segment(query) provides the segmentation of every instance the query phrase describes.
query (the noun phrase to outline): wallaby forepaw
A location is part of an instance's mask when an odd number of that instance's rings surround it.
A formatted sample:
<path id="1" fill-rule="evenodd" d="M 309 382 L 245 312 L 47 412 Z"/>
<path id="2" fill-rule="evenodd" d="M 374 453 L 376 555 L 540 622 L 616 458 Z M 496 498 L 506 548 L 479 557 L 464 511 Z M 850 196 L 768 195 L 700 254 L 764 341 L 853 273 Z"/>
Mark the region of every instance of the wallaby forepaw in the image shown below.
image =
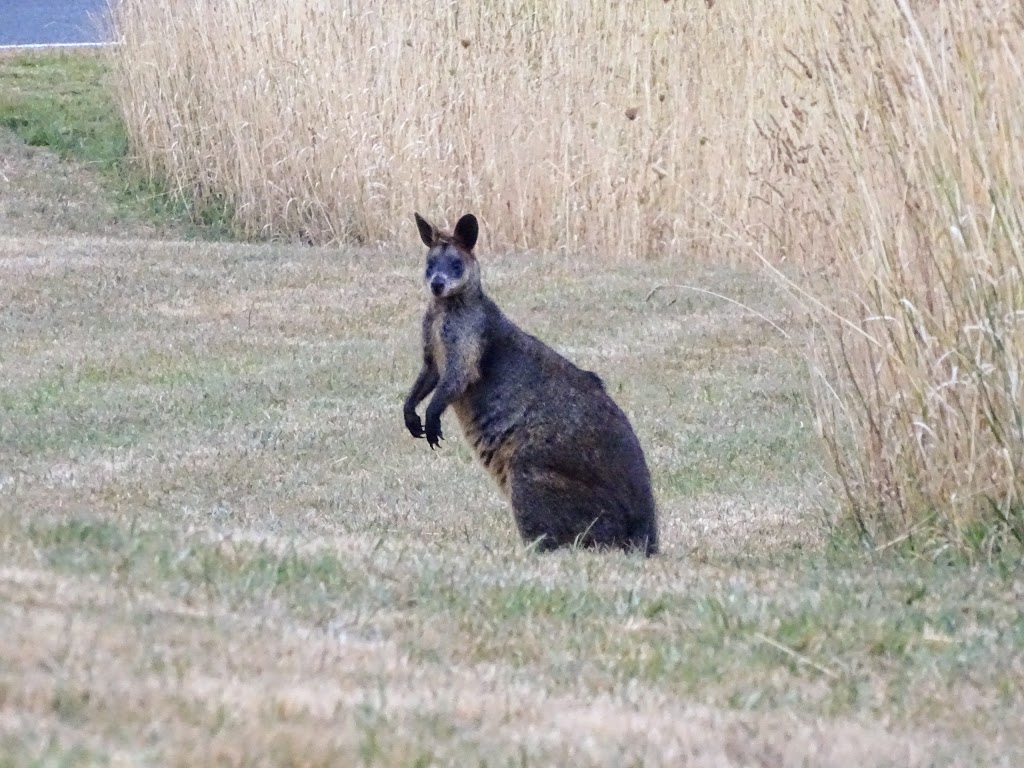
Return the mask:
<path id="1" fill-rule="evenodd" d="M 406 412 L 404 416 L 406 426 L 411 435 L 415 438 L 422 438 L 425 434 L 420 418 L 414 411 L 410 412 Z"/>
<path id="2" fill-rule="evenodd" d="M 440 420 L 434 421 L 429 418 L 428 417 L 425 432 L 427 441 L 432 449 L 438 447 L 440 440 L 444 439 L 442 434 Z"/>

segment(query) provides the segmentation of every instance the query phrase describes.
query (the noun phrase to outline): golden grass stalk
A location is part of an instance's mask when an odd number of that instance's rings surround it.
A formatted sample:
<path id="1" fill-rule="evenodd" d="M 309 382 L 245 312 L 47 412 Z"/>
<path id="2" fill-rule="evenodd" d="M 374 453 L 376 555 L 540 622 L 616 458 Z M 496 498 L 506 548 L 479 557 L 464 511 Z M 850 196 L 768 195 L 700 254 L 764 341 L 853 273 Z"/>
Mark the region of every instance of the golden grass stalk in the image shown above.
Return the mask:
<path id="1" fill-rule="evenodd" d="M 774 134 L 808 79 L 809 28 L 825 12 L 809 9 L 806 0 L 761 4 L 547 2 L 522 0 L 390 3 L 322 0 L 270 3 L 258 0 L 120 0 L 112 9 L 121 44 L 116 53 L 118 95 L 136 151 L 153 174 L 168 178 L 188 200 L 224 202 L 242 234 L 300 233 L 312 241 L 410 241 L 413 208 L 450 220 L 468 209 L 478 213 L 493 247 L 566 248 L 629 258 L 667 252 L 714 252 L 721 259 L 750 242 L 766 249 L 807 208 L 820 207 L 762 137 Z M 715 222 L 724 218 L 743 234 L 741 245 L 722 234 Z"/>
<path id="2" fill-rule="evenodd" d="M 835 225 L 836 274 L 843 286 L 819 318 L 816 351 L 819 367 L 817 410 L 849 518 L 875 545 L 911 538 L 975 551 L 1024 539 L 1024 394 L 1021 374 L 1024 340 L 1024 116 L 1019 107 L 1024 86 L 1024 18 L 1007 3 L 946 0 L 917 9 L 902 0 L 891 8 L 847 2 L 820 51 L 830 84 L 832 110 L 857 173 L 848 182 L 849 207 Z M 836 51 L 857 52 L 862 66 L 851 66 Z"/>

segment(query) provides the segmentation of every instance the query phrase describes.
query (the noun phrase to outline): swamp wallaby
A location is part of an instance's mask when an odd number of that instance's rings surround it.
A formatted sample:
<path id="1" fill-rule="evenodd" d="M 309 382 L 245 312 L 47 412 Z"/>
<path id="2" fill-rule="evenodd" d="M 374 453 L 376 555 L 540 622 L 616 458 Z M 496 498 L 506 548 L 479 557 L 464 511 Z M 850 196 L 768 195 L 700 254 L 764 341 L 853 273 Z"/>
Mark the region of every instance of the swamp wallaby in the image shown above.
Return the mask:
<path id="1" fill-rule="evenodd" d="M 404 404 L 404 422 L 413 437 L 425 437 L 432 449 L 440 445 L 442 413 L 451 405 L 477 457 L 510 499 L 521 538 L 543 550 L 569 545 L 618 547 L 654 555 L 658 546 L 656 511 L 645 456 L 626 416 L 612 400 L 598 375 L 578 368 L 541 341 L 517 327 L 483 291 L 479 264 L 473 252 L 478 233 L 477 219 L 469 213 L 461 218 L 452 233 L 442 232 L 415 213 L 419 233 L 427 249 L 425 284 L 431 297 L 422 323 L 423 366 Z M 415 407 L 433 391 L 422 424 Z"/>

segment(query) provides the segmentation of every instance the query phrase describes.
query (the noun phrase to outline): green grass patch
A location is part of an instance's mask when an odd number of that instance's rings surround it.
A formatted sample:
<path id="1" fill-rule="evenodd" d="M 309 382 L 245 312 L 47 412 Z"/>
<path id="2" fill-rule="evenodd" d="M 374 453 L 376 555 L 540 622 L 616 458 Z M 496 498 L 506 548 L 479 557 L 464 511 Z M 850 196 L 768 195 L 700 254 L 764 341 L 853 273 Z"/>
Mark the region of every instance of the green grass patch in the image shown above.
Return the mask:
<path id="1" fill-rule="evenodd" d="M 47 147 L 58 153 L 62 158 L 82 160 L 110 168 L 124 159 L 128 149 L 127 138 L 117 117 L 115 106 L 105 86 L 107 66 L 102 59 L 92 56 L 29 56 L 0 59 L 0 125 L 13 129 L 28 145 Z"/>
<path id="2" fill-rule="evenodd" d="M 533 253 L 489 264 L 505 310 L 541 338 L 559 338 L 567 355 L 604 376 L 637 427 L 656 485 L 664 551 L 653 559 L 581 550 L 538 556 L 519 542 L 507 502 L 473 460 L 451 413 L 445 415 L 446 443 L 435 452 L 403 431 L 400 402 L 419 365 L 418 256 L 288 246 L 206 245 L 15 238 L 7 244 L 0 329 L 6 379 L 0 394 L 0 703 L 65 746 L 87 733 L 89 747 L 158 764 L 215 765 L 224 755 L 297 754 L 301 763 L 390 764 L 502 764 L 522 751 L 530 765 L 574 764 L 580 732 L 595 740 L 595 765 L 664 764 L 647 756 L 689 749 L 671 742 L 688 722 L 695 738 L 755 751 L 806 740 L 797 757 L 844 743 L 847 753 L 820 765 L 886 764 L 871 755 L 971 755 L 988 747 L 1016 757 L 1024 698 L 1019 685 L 1024 637 L 1020 565 L 1002 553 L 973 564 L 951 554 L 928 559 L 902 541 L 880 551 L 825 528 L 814 434 L 801 396 L 805 374 L 764 324 L 745 323 L 719 302 L 645 302 L 641 287 L 669 281 L 671 264 L 608 270 Z M 707 273 L 691 278 L 722 293 L 758 294 L 744 279 Z M 520 288 L 539 275 L 556 306 L 549 310 Z M 786 315 L 769 295 L 760 308 L 782 323 Z M 553 728 L 553 743 L 531 740 Z"/>
<path id="3" fill-rule="evenodd" d="M 186 597 L 194 593 L 213 596 L 233 604 L 245 604 L 274 597 L 289 602 L 298 613 L 309 607 L 319 593 L 328 592 L 337 597 L 361 581 L 350 565 L 328 552 L 300 556 L 294 549 L 274 550 L 263 545 L 235 542 L 218 543 L 194 537 L 180 537 L 171 532 L 135 524 L 122 528 L 104 520 L 87 516 L 77 516 L 60 520 L 30 524 L 27 534 L 49 566 L 63 573 L 100 576 L 114 572 L 130 578 L 135 587 L 157 588 L 162 583 L 176 584 L 176 590 Z"/>
<path id="4" fill-rule="evenodd" d="M 63 744 L 45 737 L 39 737 L 35 743 L 15 737 L 0 737 L 0 768 L 82 768 L 86 766 L 107 766 L 111 764 L 108 757 L 88 748 L 78 745 Z M 60 701 L 54 701 L 54 709 L 59 713 L 64 704 Z"/>
<path id="5" fill-rule="evenodd" d="M 263 428 L 281 407 L 271 391 L 260 385 L 260 361 L 255 357 L 178 359 L 153 353 L 136 357 L 138 367 L 85 362 L 74 369 L 54 370 L 20 388 L 0 386 L 0 422 L 4 427 L 7 450 L 26 456 L 70 450 L 76 452 L 106 448 L 128 448 L 157 434 L 174 434 L 186 428 L 211 432 L 258 423 Z M 157 408 L 147 407 L 156 399 L 161 405 Z M 146 411 L 143 417 L 125 414 Z"/>
<path id="6" fill-rule="evenodd" d="M 231 236 L 231 214 L 226 206 L 213 203 L 197 208 L 189 201 L 175 196 L 163 181 L 147 177 L 132 160 L 132 150 L 111 91 L 109 63 L 102 57 L 90 54 L 28 54 L 0 59 L 0 127 L 8 128 L 29 146 L 49 148 L 63 160 L 84 163 L 98 171 L 104 187 L 116 202 L 121 215 L 141 219 L 158 226 L 166 224 L 182 230 L 184 235 L 204 239 L 225 239 Z"/>
<path id="7" fill-rule="evenodd" d="M 783 707 L 844 717 L 879 705 L 914 723 L 946 708 L 948 691 L 969 681 L 991 692 L 991 712 L 1017 701 L 1012 672 L 992 660 L 1012 656 L 1024 643 L 1024 616 L 998 594 L 1014 585 L 994 571 L 885 557 L 870 567 L 824 553 L 787 561 L 771 590 L 758 587 L 762 575 L 780 563 L 748 558 L 745 565 L 721 561 L 707 564 L 704 586 L 688 591 L 575 583 L 573 561 L 588 569 L 590 552 L 572 553 L 553 583 L 527 574 L 497 585 L 514 562 L 481 557 L 457 568 L 380 548 L 379 568 L 326 550 L 300 551 L 294 547 L 227 541 L 219 543 L 158 528 L 124 527 L 99 519 L 81 516 L 29 525 L 28 537 L 47 565 L 57 571 L 100 578 L 112 572 L 133 589 L 171 590 L 190 604 L 205 598 L 245 611 L 273 600 L 297 619 L 320 625 L 335 620 L 339 611 L 360 616 L 361 633 L 384 633 L 390 625 L 377 619 L 400 605 L 417 624 L 442 630 L 444 634 L 411 632 L 401 642 L 411 655 L 427 663 L 507 663 L 527 674 L 538 671 L 567 688 L 582 684 L 598 687 L 635 680 L 673 695 L 694 696 L 719 705 L 752 711 Z M 707 578 L 717 570 L 733 573 L 729 579 Z M 526 555 L 525 568 L 545 559 Z M 625 566 L 642 572 L 644 561 Z M 61 705 L 73 714 L 74 699 Z"/>

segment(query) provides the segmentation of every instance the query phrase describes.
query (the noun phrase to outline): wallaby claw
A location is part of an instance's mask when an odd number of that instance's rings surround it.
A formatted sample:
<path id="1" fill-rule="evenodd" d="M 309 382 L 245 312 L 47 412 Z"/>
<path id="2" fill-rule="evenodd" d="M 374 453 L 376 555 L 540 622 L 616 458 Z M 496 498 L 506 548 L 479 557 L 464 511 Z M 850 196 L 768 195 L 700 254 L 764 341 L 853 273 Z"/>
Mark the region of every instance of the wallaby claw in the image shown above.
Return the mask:
<path id="1" fill-rule="evenodd" d="M 432 450 L 439 446 L 439 442 L 444 439 L 441 430 L 439 422 L 435 427 L 428 419 L 428 422 L 426 432 L 426 438 Z"/>
<path id="2" fill-rule="evenodd" d="M 438 447 L 439 441 L 443 439 L 440 413 L 442 409 L 437 408 L 432 402 L 425 415 L 425 433 L 428 443 L 432 449 Z"/>
<path id="3" fill-rule="evenodd" d="M 414 438 L 423 438 L 425 434 L 420 418 L 415 412 L 410 413 L 406 413 L 404 418 L 407 429 Z"/>

